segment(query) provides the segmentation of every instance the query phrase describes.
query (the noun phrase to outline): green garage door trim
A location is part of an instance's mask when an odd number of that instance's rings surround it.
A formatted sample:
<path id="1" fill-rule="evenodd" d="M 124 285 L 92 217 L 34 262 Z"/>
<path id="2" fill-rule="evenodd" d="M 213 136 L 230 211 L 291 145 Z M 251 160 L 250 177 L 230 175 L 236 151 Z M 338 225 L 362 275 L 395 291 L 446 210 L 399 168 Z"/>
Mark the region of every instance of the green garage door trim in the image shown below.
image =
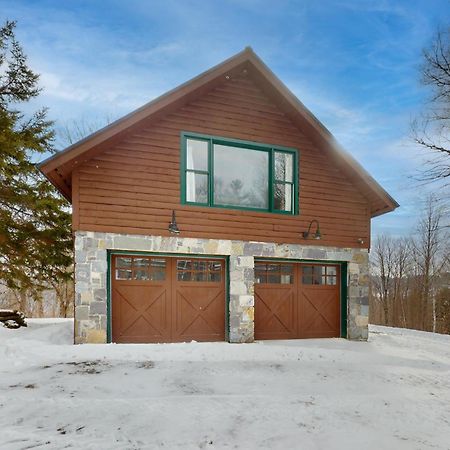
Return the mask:
<path id="1" fill-rule="evenodd" d="M 348 313 L 347 309 L 348 299 L 347 295 L 348 291 L 347 284 L 348 286 L 347 273 L 348 263 L 340 261 L 332 261 L 296 259 L 270 258 L 255 258 L 255 262 L 272 262 L 293 263 L 331 265 L 336 265 L 340 266 L 341 282 L 340 302 L 341 312 L 341 327 L 340 333 L 342 338 L 347 338 L 347 327 Z"/>
<path id="2" fill-rule="evenodd" d="M 112 255 L 150 255 L 161 256 L 171 258 L 179 258 L 177 257 L 185 258 L 206 259 L 211 258 L 224 260 L 225 266 L 225 326 L 226 340 L 229 340 L 230 329 L 229 316 L 229 256 L 214 255 L 177 253 L 146 252 L 144 251 L 134 251 L 108 250 L 107 253 L 107 343 L 112 343 L 112 311 L 111 306 L 112 302 L 112 298 L 111 294 L 112 290 L 112 273 L 111 269 L 112 265 Z"/>

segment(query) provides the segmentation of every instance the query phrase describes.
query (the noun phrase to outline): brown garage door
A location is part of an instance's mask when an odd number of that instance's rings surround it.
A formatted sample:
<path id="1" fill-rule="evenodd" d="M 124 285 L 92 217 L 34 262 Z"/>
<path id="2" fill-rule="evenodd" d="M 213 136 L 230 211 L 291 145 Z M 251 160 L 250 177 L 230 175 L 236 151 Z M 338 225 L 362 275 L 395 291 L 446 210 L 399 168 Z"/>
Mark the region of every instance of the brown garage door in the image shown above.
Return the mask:
<path id="1" fill-rule="evenodd" d="M 112 255 L 112 341 L 119 343 L 137 343 L 178 342 L 194 340 L 203 341 L 217 341 L 225 339 L 225 272 L 224 261 L 219 259 L 170 258 L 144 255 Z"/>
<path id="2" fill-rule="evenodd" d="M 255 262 L 255 339 L 284 339 L 303 338 L 340 337 L 340 274 L 338 265 L 331 265 L 267 262 Z"/>

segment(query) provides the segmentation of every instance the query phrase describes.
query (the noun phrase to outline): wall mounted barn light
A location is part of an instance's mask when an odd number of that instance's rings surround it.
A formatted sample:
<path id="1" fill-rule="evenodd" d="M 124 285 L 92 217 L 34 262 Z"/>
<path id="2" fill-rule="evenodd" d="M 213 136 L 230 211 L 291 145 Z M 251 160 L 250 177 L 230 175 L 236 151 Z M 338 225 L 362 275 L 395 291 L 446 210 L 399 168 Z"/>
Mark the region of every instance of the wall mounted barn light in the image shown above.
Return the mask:
<path id="1" fill-rule="evenodd" d="M 176 219 L 175 211 L 173 209 L 172 214 L 172 219 L 168 227 L 169 232 L 173 234 L 179 234 L 180 232 L 180 231 L 177 224 Z"/>
<path id="2" fill-rule="evenodd" d="M 314 239 L 318 240 L 322 238 L 320 230 L 319 223 L 316 219 L 313 219 L 310 223 L 307 231 L 302 232 L 302 235 L 304 239 L 307 239 L 311 236 L 312 239 Z M 315 233 L 311 234 L 311 228 L 314 223 L 316 224 L 316 229 Z"/>

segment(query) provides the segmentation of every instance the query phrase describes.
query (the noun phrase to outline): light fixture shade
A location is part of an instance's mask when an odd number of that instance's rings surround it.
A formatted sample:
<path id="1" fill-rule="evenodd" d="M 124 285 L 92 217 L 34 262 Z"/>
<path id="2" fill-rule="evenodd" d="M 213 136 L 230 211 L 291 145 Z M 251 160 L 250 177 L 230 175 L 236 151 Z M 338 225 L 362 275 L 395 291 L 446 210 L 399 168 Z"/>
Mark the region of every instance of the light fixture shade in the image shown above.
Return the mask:
<path id="1" fill-rule="evenodd" d="M 320 240 L 322 236 L 320 230 L 320 226 L 318 220 L 314 219 L 310 221 L 310 223 L 307 231 L 302 232 L 302 235 L 304 239 L 308 239 L 310 237 L 311 233 L 311 228 L 314 223 L 316 224 L 316 230 L 314 234 L 313 233 L 312 238 L 316 240 Z"/>
<path id="2" fill-rule="evenodd" d="M 175 211 L 173 209 L 172 214 L 172 219 L 168 227 L 168 231 L 173 234 L 179 234 L 180 232 L 180 231 L 177 224 L 176 219 Z"/>

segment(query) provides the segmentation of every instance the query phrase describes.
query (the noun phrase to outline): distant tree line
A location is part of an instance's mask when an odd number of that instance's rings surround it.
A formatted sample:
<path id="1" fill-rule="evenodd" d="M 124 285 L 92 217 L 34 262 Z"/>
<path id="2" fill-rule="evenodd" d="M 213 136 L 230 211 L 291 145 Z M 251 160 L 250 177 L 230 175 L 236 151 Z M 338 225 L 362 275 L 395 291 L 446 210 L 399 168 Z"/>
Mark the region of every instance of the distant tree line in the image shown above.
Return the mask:
<path id="1" fill-rule="evenodd" d="M 370 317 L 371 323 L 444 333 L 450 334 L 450 236 L 446 209 L 432 195 L 428 200 L 424 211 L 415 231 L 407 237 L 395 238 L 385 235 L 379 236 L 373 244 L 370 256 L 371 264 Z"/>
<path id="2" fill-rule="evenodd" d="M 425 150 L 427 157 L 423 169 L 419 169 L 418 178 L 421 182 L 427 182 L 436 187 L 435 194 L 429 197 L 416 230 L 406 237 L 394 238 L 384 235 L 376 239 L 371 251 L 371 276 L 370 319 L 372 323 L 446 333 L 450 334 L 450 197 L 449 193 L 450 167 L 450 27 L 445 27 L 437 32 L 429 48 L 424 50 L 421 71 L 421 82 L 429 88 L 430 96 L 427 106 L 421 117 L 414 121 L 412 128 L 414 141 Z"/>
<path id="3" fill-rule="evenodd" d="M 371 252 L 371 278 L 370 319 L 372 323 L 434 331 L 450 334 L 450 269 L 449 265 L 450 251 L 449 199 L 450 159 L 450 27 L 439 29 L 430 46 L 424 50 L 421 71 L 421 81 L 429 89 L 430 97 L 426 108 L 421 116 L 413 122 L 412 128 L 414 141 L 425 150 L 427 156 L 423 169 L 418 170 L 418 179 L 423 182 L 428 182 L 435 187 L 435 194 L 429 197 L 420 220 L 415 231 L 409 236 L 401 238 L 394 238 L 384 235 L 376 239 Z"/>

